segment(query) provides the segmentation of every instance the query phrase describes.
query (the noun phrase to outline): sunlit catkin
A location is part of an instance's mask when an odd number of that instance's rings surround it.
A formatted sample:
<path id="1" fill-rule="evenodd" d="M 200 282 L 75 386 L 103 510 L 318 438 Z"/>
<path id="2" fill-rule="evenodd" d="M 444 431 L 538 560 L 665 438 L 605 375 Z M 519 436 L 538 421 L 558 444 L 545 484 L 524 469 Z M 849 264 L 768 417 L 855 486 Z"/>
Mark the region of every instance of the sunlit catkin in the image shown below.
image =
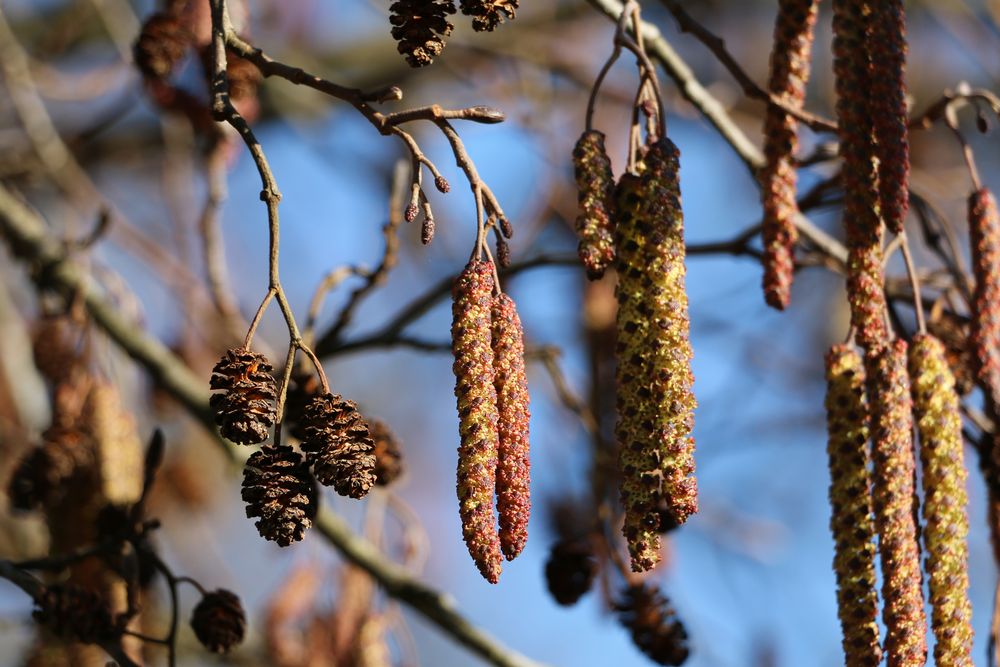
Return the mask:
<path id="1" fill-rule="evenodd" d="M 885 323 L 886 303 L 883 289 L 882 234 L 878 205 L 878 196 L 873 127 L 868 100 L 871 94 L 870 65 L 866 48 L 866 26 L 869 20 L 870 3 L 857 0 L 834 0 L 833 41 L 834 65 L 837 100 L 836 106 L 840 140 L 840 153 L 843 159 L 844 221 L 848 251 L 847 291 L 851 310 L 851 322 L 855 329 L 858 342 L 867 350 L 887 341 L 888 331 Z"/>
<path id="2" fill-rule="evenodd" d="M 579 240 L 578 253 L 588 276 L 592 281 L 601 278 L 607 268 L 614 260 L 615 253 L 613 233 L 613 219 L 614 179 L 609 158 L 604 147 L 604 134 L 595 130 L 587 130 L 582 134 L 573 150 L 573 160 L 580 212 L 576 220 L 576 229 Z"/>
<path id="3" fill-rule="evenodd" d="M 617 343 L 618 421 L 616 428 L 622 484 L 621 491 L 625 512 L 624 530 L 634 571 L 650 570 L 659 559 L 661 515 L 677 526 L 697 510 L 697 486 L 694 473 L 693 411 L 695 407 L 685 279 L 683 227 L 678 175 L 679 151 L 666 137 L 652 145 L 644 157 L 645 168 L 641 175 L 625 174 L 618 187 L 616 233 L 618 285 Z"/>
<path id="4" fill-rule="evenodd" d="M 523 331 L 514 301 L 505 293 L 494 298 L 492 308 L 492 343 L 494 356 L 495 386 L 497 396 L 499 443 L 496 488 L 500 543 L 504 556 L 512 561 L 523 549 L 527 539 L 527 529 L 530 512 L 529 399 L 525 369 Z"/>
<path id="5" fill-rule="evenodd" d="M 968 217 L 975 284 L 973 305 L 970 327 L 970 341 L 973 353 L 976 378 L 990 399 L 1000 405 L 1000 219 L 995 198 L 987 188 L 981 188 L 970 195 L 968 203 Z"/>
<path id="6" fill-rule="evenodd" d="M 501 569 L 501 552 L 494 514 L 493 499 L 495 490 L 499 440 L 497 398 L 494 382 L 494 357 L 491 345 L 491 311 L 494 281 L 492 263 L 474 260 L 467 265 L 453 286 L 453 313 L 452 340 L 454 359 L 453 370 L 456 378 L 455 393 L 457 401 L 461 442 L 458 453 L 457 485 L 463 536 L 470 554 L 484 578 L 494 584 L 498 581 Z"/>
<path id="7" fill-rule="evenodd" d="M 789 305 L 794 266 L 793 254 L 797 236 L 794 220 L 797 211 L 794 154 L 798 146 L 797 120 L 776 106 L 769 106 L 765 117 L 764 134 L 765 165 L 761 172 L 761 185 L 763 209 L 764 272 L 763 285 L 766 302 L 776 309 L 782 310 Z M 774 43 L 770 60 L 769 91 L 788 105 L 798 108 L 803 106 L 809 74 L 813 34 L 819 0 L 780 0 L 774 31 Z"/>
<path id="8" fill-rule="evenodd" d="M 967 473 L 963 459 L 962 425 L 954 378 L 947 364 L 943 345 L 933 335 L 916 335 L 908 358 L 923 473 L 926 563 L 932 609 L 932 627 L 936 640 L 934 651 L 935 665 L 942 667 L 969 667 L 973 665 L 971 654 L 972 648 L 971 606 L 968 595 L 968 556 L 966 542 L 968 530 L 966 478 Z"/>
<path id="9" fill-rule="evenodd" d="M 838 585 L 838 613 L 841 625 L 845 664 L 860 667 L 877 667 L 882 657 L 877 623 L 878 603 L 875 585 L 875 549 L 870 484 L 868 438 L 869 434 L 863 363 L 859 354 L 847 345 L 836 345 L 825 355 L 827 390 L 825 402 L 827 420 L 829 465 L 831 474 L 830 497 L 832 512 L 830 525 L 835 544 L 834 568 Z"/>
<path id="10" fill-rule="evenodd" d="M 887 631 L 884 648 L 888 667 L 923 666 L 926 661 L 926 628 L 915 511 L 913 424 L 905 341 L 897 340 L 867 354 L 865 361 L 870 408 L 873 446 L 873 502 L 883 580 L 883 618 Z"/>

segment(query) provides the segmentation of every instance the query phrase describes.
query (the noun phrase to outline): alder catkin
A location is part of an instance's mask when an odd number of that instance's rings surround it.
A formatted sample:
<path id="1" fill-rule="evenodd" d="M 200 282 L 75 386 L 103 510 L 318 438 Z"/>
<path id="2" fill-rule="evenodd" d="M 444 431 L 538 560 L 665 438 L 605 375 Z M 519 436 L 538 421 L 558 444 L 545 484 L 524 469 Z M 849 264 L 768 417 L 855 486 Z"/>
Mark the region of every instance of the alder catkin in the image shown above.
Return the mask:
<path id="1" fill-rule="evenodd" d="M 685 287 L 683 224 L 678 177 L 679 151 L 666 137 L 648 148 L 643 175 L 625 174 L 618 187 L 615 241 L 618 251 L 617 382 L 619 465 L 622 476 L 621 496 L 625 511 L 624 531 L 634 571 L 650 570 L 659 560 L 661 516 L 667 516 L 673 525 L 681 525 L 697 508 L 697 487 L 694 472 L 692 427 L 695 404 Z"/>
<path id="2" fill-rule="evenodd" d="M 847 289 L 851 312 L 851 323 L 861 346 L 868 350 L 888 340 L 888 332 L 885 321 L 886 303 L 883 289 L 882 232 L 878 206 L 878 195 L 873 128 L 868 101 L 871 91 L 870 64 L 866 47 L 866 28 L 870 11 L 869 3 L 858 0 L 833 0 L 833 41 L 834 65 L 837 99 L 836 107 L 840 136 L 840 153 L 843 159 L 842 177 L 844 190 L 844 221 L 848 251 Z"/>
<path id="3" fill-rule="evenodd" d="M 883 618 L 887 631 L 884 648 L 888 667 L 923 666 L 927 660 L 926 627 L 915 506 L 912 402 L 907 371 L 907 347 L 905 341 L 897 340 L 866 354 L 865 360 L 871 419 L 873 471 L 873 500 L 883 581 Z"/>
<path id="4" fill-rule="evenodd" d="M 962 434 L 962 424 L 954 378 L 946 363 L 944 346 L 934 336 L 920 334 L 915 337 L 908 357 L 923 474 L 926 562 L 932 610 L 932 627 L 936 640 L 934 651 L 935 666 L 944 667 L 972 667 L 972 645 L 971 606 L 968 595 L 968 556 L 966 542 L 968 530 L 966 478 Z"/>
<path id="5" fill-rule="evenodd" d="M 761 172 L 761 188 L 764 213 L 762 227 L 764 246 L 764 268 L 763 285 L 766 303 L 782 311 L 789 304 L 794 265 L 794 247 L 798 236 L 794 221 L 798 208 L 796 200 L 796 177 L 794 155 L 798 145 L 798 121 L 777 106 L 768 106 L 764 128 L 765 140 L 763 146 L 766 162 Z M 774 43 L 770 60 L 769 92 L 790 106 L 801 109 L 804 102 L 809 75 L 813 35 L 819 0 L 780 0 L 774 31 Z"/>
<path id="6" fill-rule="evenodd" d="M 835 545 L 834 567 L 838 585 L 838 613 L 841 625 L 845 664 L 860 667 L 877 667 L 882 659 L 877 622 L 878 604 L 875 576 L 875 549 L 870 486 L 868 436 L 868 417 L 865 396 L 865 376 L 861 356 L 847 345 L 834 345 L 825 357 L 827 389 L 825 404 L 827 419 L 829 465 L 831 474 L 830 497 L 832 512 L 830 523 Z"/>
<path id="7" fill-rule="evenodd" d="M 573 150 L 573 160 L 580 212 L 576 220 L 576 229 L 579 240 L 578 253 L 589 279 L 596 280 L 602 277 L 605 271 L 615 258 L 613 219 L 614 193 L 615 184 L 610 161 L 604 146 L 604 134 L 595 130 L 587 130 L 579 138 Z"/>
<path id="8" fill-rule="evenodd" d="M 523 331 L 514 301 L 505 293 L 494 298 L 492 306 L 492 341 L 495 377 L 494 382 L 497 396 L 499 444 L 496 489 L 500 544 L 505 557 L 511 561 L 522 551 L 526 542 L 530 508 L 529 397 L 525 371 Z"/>
<path id="9" fill-rule="evenodd" d="M 905 71 L 907 49 L 905 29 L 905 13 L 902 0 L 881 0 L 871 3 L 870 29 L 868 43 L 872 66 L 871 87 L 869 98 L 874 126 L 878 161 L 879 195 L 882 216 L 888 229 L 897 234 L 901 233 L 908 209 L 909 147 L 908 142 Z"/>
<path id="10" fill-rule="evenodd" d="M 461 442 L 458 453 L 457 485 L 463 536 L 470 554 L 484 578 L 494 584 L 498 581 L 501 570 L 501 549 L 494 516 L 493 499 L 495 490 L 499 443 L 497 397 L 494 381 L 494 362 L 491 341 L 491 315 L 494 281 L 492 263 L 473 259 L 458 277 L 453 287 L 452 347 L 454 358 L 453 371 L 456 378 L 455 393 L 457 401 Z"/>
<path id="11" fill-rule="evenodd" d="M 987 188 L 981 188 L 970 195 L 968 203 L 968 217 L 973 268 L 975 282 L 970 329 L 970 340 L 977 380 L 993 404 L 1000 405 L 1000 219 L 995 198 Z"/>

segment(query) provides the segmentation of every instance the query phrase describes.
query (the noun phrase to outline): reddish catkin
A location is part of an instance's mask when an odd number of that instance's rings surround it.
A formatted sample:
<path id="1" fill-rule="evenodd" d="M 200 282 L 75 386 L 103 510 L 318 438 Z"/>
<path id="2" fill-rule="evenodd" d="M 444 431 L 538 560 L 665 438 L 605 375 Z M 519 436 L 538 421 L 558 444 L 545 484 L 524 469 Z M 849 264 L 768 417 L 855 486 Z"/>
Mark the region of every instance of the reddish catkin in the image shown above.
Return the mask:
<path id="1" fill-rule="evenodd" d="M 867 351 L 889 339 L 885 321 L 886 303 L 883 289 L 882 232 L 878 209 L 877 177 L 874 156 L 873 128 L 867 101 L 870 94 L 871 79 L 866 44 L 866 26 L 870 11 L 869 3 L 856 0 L 833 0 L 834 34 L 833 45 L 837 100 L 836 106 L 840 136 L 840 152 L 843 159 L 844 219 L 848 249 L 847 292 L 851 310 L 851 320 L 858 341 Z"/>
<path id="2" fill-rule="evenodd" d="M 514 301 L 505 293 L 494 298 L 492 308 L 492 342 L 494 358 L 495 386 L 497 397 L 499 442 L 496 490 L 499 521 L 499 537 L 502 551 L 507 560 L 513 560 L 523 549 L 527 539 L 527 529 L 530 512 L 529 399 L 525 369 L 523 331 Z"/>
<path id="3" fill-rule="evenodd" d="M 872 8 L 868 43 L 872 66 L 871 89 L 868 97 L 875 129 L 881 213 L 887 228 L 897 234 L 901 233 L 909 205 L 908 192 L 909 164 L 905 72 L 907 49 L 905 27 L 905 13 L 902 0 L 881 0 L 869 4 Z"/>
<path id="4" fill-rule="evenodd" d="M 877 622 L 878 603 L 875 585 L 875 549 L 870 486 L 868 438 L 869 434 L 863 363 L 859 354 L 847 345 L 834 345 L 825 357 L 827 388 L 825 403 L 827 418 L 829 466 L 831 475 L 830 496 L 832 511 L 830 525 L 835 544 L 834 568 L 838 584 L 838 613 L 842 629 L 845 664 L 857 667 L 877 667 L 882 659 Z"/>
<path id="5" fill-rule="evenodd" d="M 796 120 L 776 106 L 768 106 L 764 124 L 766 164 L 761 172 L 761 183 L 763 210 L 764 271 L 763 284 L 766 303 L 782 311 L 789 304 L 794 265 L 793 253 L 798 234 L 793 221 L 797 212 L 794 154 L 798 145 Z M 774 31 L 774 44 L 770 61 L 769 91 L 791 107 L 802 108 L 809 75 L 813 34 L 819 0 L 780 0 Z"/>
<path id="6" fill-rule="evenodd" d="M 595 130 L 587 130 L 581 136 L 573 149 L 573 160 L 580 212 L 576 220 L 576 229 L 579 240 L 578 253 L 590 280 L 601 279 L 607 267 L 614 261 L 615 254 L 613 220 L 614 179 L 609 158 L 604 147 L 604 134 Z"/>
<path id="7" fill-rule="evenodd" d="M 926 625 L 915 512 L 915 467 L 912 435 L 913 423 L 905 341 L 897 340 L 868 353 L 865 359 L 868 391 L 871 402 L 873 469 L 873 503 L 883 577 L 883 618 L 887 631 L 884 648 L 888 667 L 924 666 L 926 659 Z"/>
<path id="8" fill-rule="evenodd" d="M 971 193 L 968 203 L 968 217 L 975 283 L 970 332 L 970 338 L 977 380 L 994 405 L 1000 405 L 1000 219 L 995 198 L 988 189 L 983 188 Z"/>
<path id="9" fill-rule="evenodd" d="M 923 475 L 925 528 L 924 541 L 927 552 L 927 569 L 932 610 L 932 627 L 936 640 L 934 651 L 935 665 L 942 667 L 972 667 L 972 645 L 971 606 L 968 594 L 968 555 L 966 541 L 968 530 L 966 478 L 959 399 L 955 389 L 955 381 L 946 361 L 944 345 L 932 335 L 916 335 L 910 351 L 909 364 Z"/>
<path id="10" fill-rule="evenodd" d="M 470 554 L 484 578 L 497 584 L 501 570 L 501 550 L 494 517 L 493 498 L 495 492 L 499 434 L 496 390 L 494 384 L 494 361 L 491 343 L 491 311 L 494 281 L 492 263 L 472 259 L 453 286 L 453 313 L 452 340 L 454 359 L 453 369 L 456 379 L 455 392 L 458 410 L 461 442 L 458 452 L 457 485 L 463 536 Z"/>

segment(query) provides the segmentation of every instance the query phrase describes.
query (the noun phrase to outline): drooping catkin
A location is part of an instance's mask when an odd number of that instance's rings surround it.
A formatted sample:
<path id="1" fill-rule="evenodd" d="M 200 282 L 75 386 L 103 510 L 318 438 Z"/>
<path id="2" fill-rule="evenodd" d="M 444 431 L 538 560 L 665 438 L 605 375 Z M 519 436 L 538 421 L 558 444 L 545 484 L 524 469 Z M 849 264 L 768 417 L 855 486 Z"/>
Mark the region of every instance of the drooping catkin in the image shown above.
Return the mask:
<path id="1" fill-rule="evenodd" d="M 870 3 L 859 0 L 833 0 L 833 46 L 837 101 L 836 106 L 840 139 L 840 153 L 843 159 L 842 177 L 844 190 L 844 221 L 848 251 L 848 268 L 847 289 L 851 312 L 851 320 L 858 341 L 867 351 L 889 339 L 885 321 L 886 303 L 883 289 L 882 232 L 878 206 L 878 196 L 873 125 L 868 104 L 871 82 L 870 64 L 866 47 L 866 26 L 869 19 Z"/>
<path id="2" fill-rule="evenodd" d="M 870 485 L 868 438 L 869 434 L 863 362 L 861 356 L 847 345 L 834 345 L 825 357 L 827 388 L 825 403 L 827 418 L 829 466 L 831 475 L 830 496 L 832 511 L 830 525 L 835 544 L 834 568 L 838 584 L 838 613 L 842 629 L 845 664 L 860 667 L 877 667 L 881 659 L 877 621 L 878 603 L 875 585 L 875 548 Z"/>
<path id="3" fill-rule="evenodd" d="M 976 378 L 994 405 L 1000 405 L 1000 216 L 994 196 L 987 188 L 981 188 L 970 195 L 968 203 L 968 217 L 975 287 L 970 329 L 970 341 L 973 354 Z"/>
<path id="4" fill-rule="evenodd" d="M 506 293 L 493 298 L 492 311 L 492 341 L 495 377 L 494 381 L 497 397 L 499 442 L 496 486 L 497 506 L 499 518 L 499 537 L 502 551 L 507 560 L 513 560 L 523 549 L 527 539 L 527 529 L 530 512 L 529 399 L 525 369 L 523 331 L 514 301 Z"/>
<path id="5" fill-rule="evenodd" d="M 580 212 L 576 220 L 576 229 L 579 239 L 578 252 L 589 279 L 596 280 L 602 277 L 607 267 L 614 261 L 615 255 L 613 222 L 614 182 L 610 159 L 605 150 L 603 133 L 595 130 L 587 130 L 581 136 L 573 149 L 573 160 Z"/>
<path id="6" fill-rule="evenodd" d="M 968 530 L 966 478 L 962 434 L 962 425 L 954 378 L 947 364 L 943 345 L 933 335 L 916 335 L 908 358 L 917 427 L 920 440 L 920 455 L 923 473 L 925 530 L 924 535 L 932 612 L 932 627 L 937 641 L 934 648 L 935 664 L 941 667 L 972 667 L 972 640 L 971 607 L 968 595 L 968 556 L 966 542 Z"/>
<path id="7" fill-rule="evenodd" d="M 680 526 L 697 508 L 697 486 L 694 473 L 693 411 L 695 407 L 685 279 L 683 225 L 679 186 L 679 150 L 665 137 L 651 146 L 645 157 L 645 169 L 641 175 L 625 174 L 618 186 L 616 234 L 618 284 L 617 357 L 619 467 L 622 474 L 621 496 L 625 510 L 624 532 L 629 548 L 634 571 L 650 570 L 659 559 L 661 515 Z"/>
<path id="8" fill-rule="evenodd" d="M 915 510 L 915 467 L 912 436 L 913 424 L 905 341 L 897 340 L 867 353 L 865 360 L 870 407 L 873 448 L 873 504 L 879 541 L 879 552 L 883 576 L 883 617 L 887 630 L 884 648 L 888 667 L 923 666 L 926 661 L 926 627 Z"/>
<path id="9" fill-rule="evenodd" d="M 764 247 L 764 270 L 763 285 L 766 303 L 782 311 L 789 304 L 794 265 L 793 253 L 798 234 L 793 220 L 798 210 L 796 199 L 796 178 L 794 155 L 798 144 L 796 119 L 774 105 L 768 107 L 764 125 L 766 163 L 761 172 L 761 188 L 764 214 L 762 228 Z M 774 31 L 774 43 L 770 60 L 769 91 L 787 104 L 799 108 L 803 106 L 809 74 L 813 34 L 819 0 L 780 0 Z"/>
<path id="10" fill-rule="evenodd" d="M 494 584 L 498 581 L 501 569 L 501 552 L 493 508 L 499 443 L 497 397 L 494 382 L 494 362 L 491 341 L 491 311 L 494 281 L 492 263 L 472 259 L 453 285 L 453 313 L 452 340 L 454 360 L 453 369 L 456 379 L 455 394 L 457 398 L 461 442 L 458 453 L 457 485 L 463 536 L 470 554 L 484 578 Z"/>
<path id="11" fill-rule="evenodd" d="M 888 229 L 897 234 L 901 233 L 909 205 L 908 192 L 909 164 L 905 72 L 907 49 L 905 29 L 905 13 L 902 0 L 881 0 L 871 3 L 870 29 L 868 42 L 872 66 L 871 89 L 868 97 L 874 124 L 877 151 L 880 203 L 882 216 Z"/>

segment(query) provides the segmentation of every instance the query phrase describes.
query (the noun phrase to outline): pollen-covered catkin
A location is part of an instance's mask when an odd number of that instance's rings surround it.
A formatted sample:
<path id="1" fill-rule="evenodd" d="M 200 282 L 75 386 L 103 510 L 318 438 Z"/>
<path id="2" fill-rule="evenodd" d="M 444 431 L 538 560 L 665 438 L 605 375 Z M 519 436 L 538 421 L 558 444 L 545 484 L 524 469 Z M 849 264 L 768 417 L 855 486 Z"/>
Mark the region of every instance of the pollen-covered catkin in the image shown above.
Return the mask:
<path id="1" fill-rule="evenodd" d="M 837 578 L 838 613 L 841 625 L 845 664 L 860 667 L 877 667 L 882 659 L 877 622 L 878 604 L 875 577 L 875 549 L 870 486 L 868 435 L 868 418 L 865 397 L 865 375 L 861 356 L 848 345 L 834 345 L 825 357 L 827 388 L 825 403 L 827 420 L 829 466 L 831 475 L 830 496 L 832 511 L 830 525 L 835 544 L 834 568 Z"/>
<path id="2" fill-rule="evenodd" d="M 668 517 L 673 525 L 681 525 L 697 508 L 697 486 L 694 473 L 693 411 L 695 407 L 685 279 L 683 225 L 679 185 L 679 150 L 665 137 L 648 148 L 643 175 L 624 174 L 618 188 L 616 233 L 618 285 L 617 353 L 619 466 L 622 474 L 622 499 L 625 510 L 624 532 L 635 571 L 650 570 L 659 559 L 661 515 Z"/>
<path id="3" fill-rule="evenodd" d="M 798 234 L 793 220 L 797 212 L 794 154 L 798 144 L 798 121 L 777 106 L 769 106 L 765 117 L 764 134 L 765 165 L 761 172 L 761 185 L 763 209 L 764 272 L 763 285 L 766 303 L 782 311 L 789 304 L 794 265 L 793 253 Z M 809 75 L 813 34 L 819 0 L 780 0 L 774 31 L 774 45 L 771 53 L 769 91 L 788 105 L 798 108 L 803 107 Z"/>
<path id="4" fill-rule="evenodd" d="M 843 159 L 844 221 L 848 251 L 847 289 L 851 312 L 851 322 L 860 345 L 868 350 L 888 340 L 888 331 L 885 323 L 886 303 L 883 289 L 882 232 L 878 206 L 878 193 L 873 126 L 867 99 L 871 93 L 870 63 L 866 46 L 866 26 L 869 19 L 870 3 L 857 0 L 833 0 L 833 46 L 837 101 L 836 106 L 840 140 L 840 153 Z"/>
<path id="5" fill-rule="evenodd" d="M 454 360 L 453 369 L 456 379 L 455 394 L 457 398 L 461 442 L 458 453 L 457 485 L 463 536 L 470 554 L 484 578 L 494 584 L 498 581 L 501 570 L 501 549 L 494 516 L 493 498 L 495 490 L 499 440 L 497 398 L 494 382 L 494 362 L 491 341 L 491 314 L 494 281 L 492 263 L 472 259 L 453 285 L 453 312 L 452 341 Z"/>
<path id="6" fill-rule="evenodd" d="M 971 605 L 968 595 L 968 556 L 966 542 L 968 531 L 966 477 L 959 405 L 954 378 L 947 364 L 943 344 L 933 336 L 921 334 L 915 337 L 908 357 L 923 474 L 924 500 L 923 514 L 925 519 L 924 542 L 927 552 L 927 569 L 932 610 L 932 627 L 936 640 L 934 651 L 935 665 L 942 667 L 972 667 Z"/>
<path id="7" fill-rule="evenodd" d="M 573 149 L 573 160 L 580 212 L 576 220 L 576 229 L 579 240 L 578 253 L 590 280 L 600 279 L 609 265 L 614 261 L 615 253 L 613 224 L 614 180 L 610 159 L 605 150 L 603 133 L 595 130 L 587 130 L 581 136 Z"/>
<path id="8" fill-rule="evenodd" d="M 994 196 L 987 188 L 981 188 L 970 195 L 968 205 L 968 217 L 975 284 L 970 330 L 970 338 L 977 380 L 994 403 L 1000 405 L 1000 216 Z"/>
<path id="9" fill-rule="evenodd" d="M 499 520 L 499 537 L 502 551 L 507 560 L 513 560 L 523 549 L 527 539 L 527 530 L 530 512 L 529 399 L 525 369 L 523 331 L 514 301 L 505 293 L 494 298 L 492 306 L 492 342 L 494 358 L 495 386 L 497 396 L 499 441 L 496 491 Z"/>
<path id="10" fill-rule="evenodd" d="M 865 359 L 873 445 L 873 501 L 883 579 L 883 618 L 887 631 L 884 648 L 888 667 L 923 666 L 927 660 L 926 624 L 915 511 L 915 467 L 912 436 L 913 424 L 905 341 L 897 340 L 867 354 Z"/>

